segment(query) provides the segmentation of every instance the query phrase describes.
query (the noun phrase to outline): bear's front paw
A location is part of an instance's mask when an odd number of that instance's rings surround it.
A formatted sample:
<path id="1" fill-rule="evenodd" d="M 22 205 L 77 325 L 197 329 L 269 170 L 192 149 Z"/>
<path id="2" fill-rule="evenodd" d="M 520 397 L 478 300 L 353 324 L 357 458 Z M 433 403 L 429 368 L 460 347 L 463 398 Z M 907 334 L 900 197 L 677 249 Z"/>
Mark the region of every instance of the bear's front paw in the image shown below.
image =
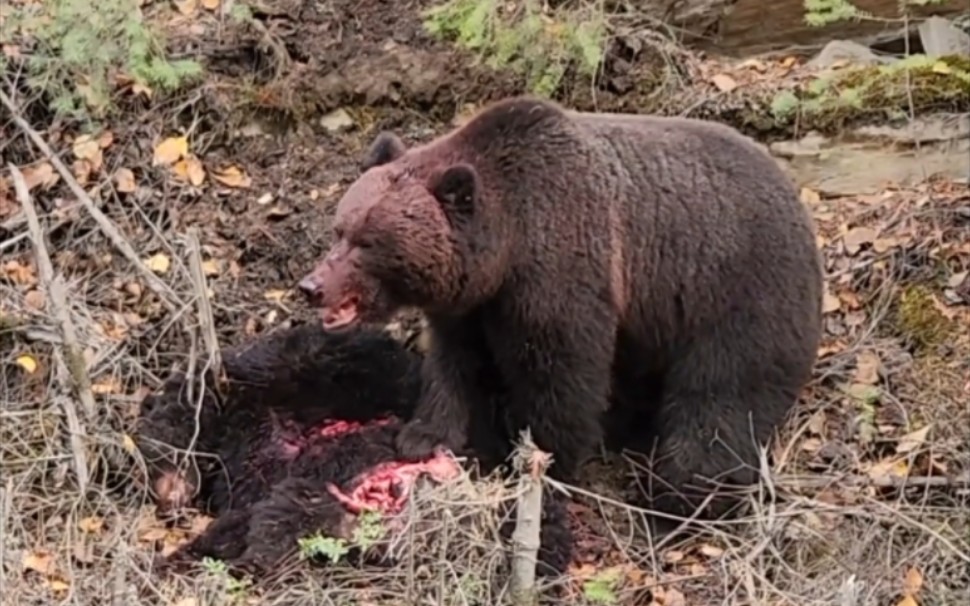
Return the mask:
<path id="1" fill-rule="evenodd" d="M 443 438 L 428 425 L 419 421 L 413 421 L 403 426 L 396 439 L 396 446 L 400 455 L 404 458 L 410 460 L 422 460 L 432 456 L 438 447 L 451 447 L 447 442 L 447 438 Z"/>

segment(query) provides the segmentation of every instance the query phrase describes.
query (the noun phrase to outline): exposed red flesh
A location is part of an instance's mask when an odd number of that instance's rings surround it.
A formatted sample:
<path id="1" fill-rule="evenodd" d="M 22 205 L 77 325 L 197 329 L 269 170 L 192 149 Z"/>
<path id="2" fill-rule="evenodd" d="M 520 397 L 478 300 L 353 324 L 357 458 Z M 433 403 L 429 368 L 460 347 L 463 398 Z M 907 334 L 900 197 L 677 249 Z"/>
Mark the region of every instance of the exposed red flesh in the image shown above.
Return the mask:
<path id="1" fill-rule="evenodd" d="M 455 461 L 444 452 L 438 452 L 430 458 L 419 462 L 406 462 L 392 461 L 380 464 L 357 477 L 352 484 L 354 488 L 347 493 L 330 483 L 326 489 L 352 513 L 359 514 L 364 511 L 377 511 L 383 514 L 395 514 L 400 512 L 406 503 L 418 478 L 425 473 L 436 481 L 441 482 L 455 477 L 460 473 L 460 469 Z"/>

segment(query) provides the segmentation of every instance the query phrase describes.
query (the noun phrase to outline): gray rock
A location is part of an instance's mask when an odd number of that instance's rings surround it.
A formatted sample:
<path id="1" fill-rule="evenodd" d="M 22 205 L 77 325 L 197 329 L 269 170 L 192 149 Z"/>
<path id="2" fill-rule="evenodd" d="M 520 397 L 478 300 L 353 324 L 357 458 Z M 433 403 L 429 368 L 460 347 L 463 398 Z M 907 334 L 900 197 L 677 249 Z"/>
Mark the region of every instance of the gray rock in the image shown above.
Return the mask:
<path id="1" fill-rule="evenodd" d="M 354 120 L 346 110 L 339 108 L 321 117 L 319 121 L 320 126 L 330 133 L 340 133 L 352 129 L 355 125 Z"/>
<path id="2" fill-rule="evenodd" d="M 949 20 L 938 16 L 932 16 L 919 25 L 918 29 L 924 52 L 928 57 L 936 57 L 955 54 L 970 55 L 970 35 L 960 29 Z"/>
<path id="3" fill-rule="evenodd" d="M 812 59 L 806 64 L 810 67 L 816 69 L 823 69 L 828 68 L 840 61 L 847 61 L 854 65 L 872 65 L 888 63 L 894 60 L 889 57 L 880 57 L 867 47 L 854 41 L 844 40 L 832 40 Z"/>

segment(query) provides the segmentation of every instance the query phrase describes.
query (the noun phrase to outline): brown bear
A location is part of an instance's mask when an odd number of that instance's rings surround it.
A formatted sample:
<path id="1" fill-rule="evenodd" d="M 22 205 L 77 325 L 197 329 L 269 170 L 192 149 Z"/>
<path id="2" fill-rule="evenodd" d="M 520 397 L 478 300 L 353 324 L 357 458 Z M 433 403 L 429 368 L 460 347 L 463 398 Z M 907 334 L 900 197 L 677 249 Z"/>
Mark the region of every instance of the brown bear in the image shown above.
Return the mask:
<path id="1" fill-rule="evenodd" d="M 459 469 L 452 458 L 440 457 L 414 464 L 400 461 L 394 441 L 403 421 L 409 419 L 420 394 L 419 356 L 380 330 L 364 330 L 340 335 L 327 333 L 318 325 L 305 325 L 262 336 L 245 345 L 226 349 L 224 366 L 227 383 L 222 393 L 211 388 L 215 381 L 210 372 L 206 386 L 196 385 L 183 373 L 172 374 L 159 392 L 143 400 L 137 426 L 136 442 L 147 463 L 148 479 L 158 512 L 168 518 L 184 507 L 194 506 L 217 518 L 203 533 L 158 564 L 162 571 L 180 570 L 205 557 L 224 560 L 236 572 L 247 572 L 260 576 L 277 570 L 298 548 L 298 540 L 317 533 L 347 539 L 352 535 L 362 506 L 395 515 L 404 504 L 419 473 L 442 480 Z M 553 576 L 563 573 L 572 559 L 572 534 L 566 500 L 552 491 L 543 505 L 538 573 Z M 514 526 L 515 510 L 509 506 L 501 534 L 508 539 Z"/>
<path id="2" fill-rule="evenodd" d="M 726 125 L 692 119 L 576 112 L 537 98 L 515 97 L 487 106 L 466 124 L 426 144 L 408 150 L 394 134 L 380 133 L 362 162 L 362 173 L 337 204 L 332 248 L 298 286 L 318 308 L 325 330 L 342 331 L 360 323 L 385 322 L 398 308 L 419 307 L 429 320 L 430 350 L 422 366 L 423 389 L 417 413 L 397 439 L 403 455 L 420 458 L 441 444 L 455 450 L 467 442 L 482 457 L 500 463 L 523 428 L 529 427 L 537 445 L 553 454 L 552 476 L 569 481 L 602 440 L 654 455 L 653 474 L 666 485 L 652 489 L 653 507 L 684 515 L 710 493 L 714 482 L 748 484 L 757 479 L 757 449 L 786 417 L 813 368 L 821 331 L 822 270 L 811 218 L 780 166 L 750 140 Z"/>

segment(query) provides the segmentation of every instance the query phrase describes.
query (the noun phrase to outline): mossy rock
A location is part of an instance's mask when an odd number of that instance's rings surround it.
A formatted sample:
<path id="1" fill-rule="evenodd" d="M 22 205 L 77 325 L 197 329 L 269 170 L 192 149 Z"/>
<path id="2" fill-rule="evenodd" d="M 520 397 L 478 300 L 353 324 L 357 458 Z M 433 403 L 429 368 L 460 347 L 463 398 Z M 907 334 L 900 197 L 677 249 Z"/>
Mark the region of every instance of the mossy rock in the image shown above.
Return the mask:
<path id="1" fill-rule="evenodd" d="M 914 55 L 888 65 L 852 67 L 822 75 L 795 89 L 788 89 L 776 92 L 770 102 L 771 113 L 779 126 L 797 124 L 802 130 L 813 129 L 825 132 L 837 132 L 851 122 L 906 118 L 911 112 L 918 114 L 940 111 L 970 112 L 970 57 L 959 55 L 931 58 L 924 55 Z"/>
<path id="2" fill-rule="evenodd" d="M 918 350 L 924 350 L 936 347 L 944 343 L 951 332 L 956 329 L 953 321 L 945 317 L 935 303 L 932 289 L 924 285 L 915 285 L 904 288 L 900 294 L 896 306 L 894 326 L 901 336 Z"/>

